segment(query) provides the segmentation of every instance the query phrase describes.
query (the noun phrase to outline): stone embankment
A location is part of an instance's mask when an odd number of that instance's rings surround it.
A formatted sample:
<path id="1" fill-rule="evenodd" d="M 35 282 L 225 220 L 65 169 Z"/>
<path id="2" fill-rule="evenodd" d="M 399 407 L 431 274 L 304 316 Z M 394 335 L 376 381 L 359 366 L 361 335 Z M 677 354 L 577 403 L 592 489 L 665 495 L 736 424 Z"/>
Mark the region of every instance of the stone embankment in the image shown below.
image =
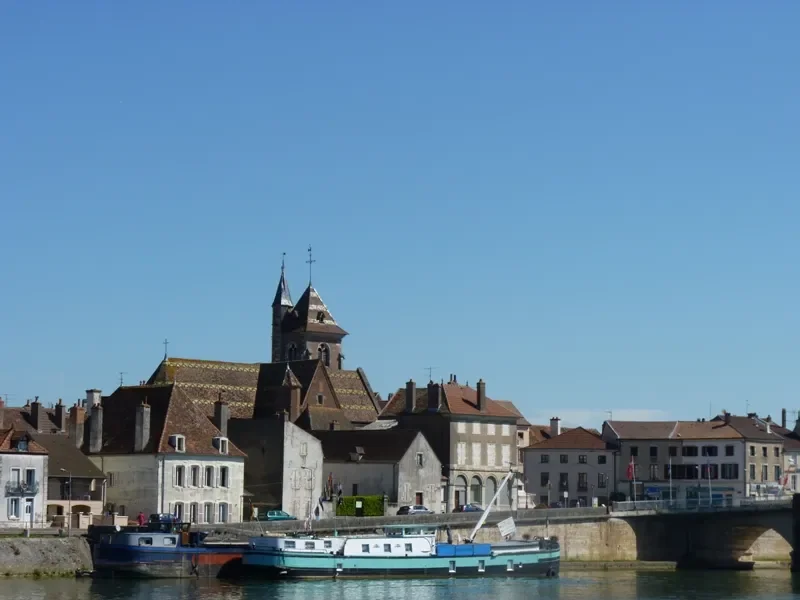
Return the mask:
<path id="1" fill-rule="evenodd" d="M 86 539 L 82 537 L 63 538 L 49 537 L 27 537 L 0 537 L 0 577 L 46 577 L 73 576 L 80 571 L 90 571 L 92 567 L 91 553 Z"/>

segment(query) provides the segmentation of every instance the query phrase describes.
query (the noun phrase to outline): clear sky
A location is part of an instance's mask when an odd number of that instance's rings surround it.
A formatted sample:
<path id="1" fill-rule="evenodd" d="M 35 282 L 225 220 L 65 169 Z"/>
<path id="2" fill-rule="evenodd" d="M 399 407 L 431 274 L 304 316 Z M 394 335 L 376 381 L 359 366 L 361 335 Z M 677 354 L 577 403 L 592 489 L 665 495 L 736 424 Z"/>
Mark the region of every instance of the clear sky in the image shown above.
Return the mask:
<path id="1" fill-rule="evenodd" d="M 362 366 L 383 397 L 410 378 L 424 383 L 430 365 L 437 380 L 456 372 L 460 381 L 486 380 L 488 396 L 515 401 L 533 421 L 560 414 L 566 422 L 598 426 L 610 409 L 616 417 L 698 418 L 723 409 L 772 413 L 800 407 L 800 220 L 799 3 L 734 1 L 649 3 L 429 2 L 7 2 L 0 3 L 0 392 L 17 405 L 32 397 L 73 401 L 91 386 L 112 392 L 123 370 L 128 384 L 149 377 L 163 355 L 163 338 L 174 356 L 236 361 L 270 360 L 270 307 L 284 250 L 292 295 L 297 300 L 307 282 L 306 247 L 315 249 L 314 285 L 349 336 L 345 341 L 346 367 Z"/>

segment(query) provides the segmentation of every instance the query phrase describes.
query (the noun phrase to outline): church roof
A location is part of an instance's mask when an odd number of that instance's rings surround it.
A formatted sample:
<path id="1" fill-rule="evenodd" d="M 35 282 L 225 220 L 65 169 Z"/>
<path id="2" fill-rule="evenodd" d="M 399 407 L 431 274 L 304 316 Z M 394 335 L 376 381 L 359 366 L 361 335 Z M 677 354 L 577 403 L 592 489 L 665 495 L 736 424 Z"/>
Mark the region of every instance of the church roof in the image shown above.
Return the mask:
<path id="1" fill-rule="evenodd" d="M 374 421 L 379 411 L 371 388 L 362 369 L 355 370 L 329 370 L 328 374 L 338 401 L 347 418 L 354 423 L 369 423 Z"/>
<path id="2" fill-rule="evenodd" d="M 281 270 L 281 275 L 273 302 L 272 307 L 282 306 L 289 307 L 293 306 L 287 282 L 286 281 L 283 266 Z"/>
<path id="3" fill-rule="evenodd" d="M 280 329 L 284 332 L 307 332 L 326 333 L 342 337 L 348 334 L 338 325 L 318 293 L 313 286 L 309 285 L 293 309 L 284 316 Z"/>

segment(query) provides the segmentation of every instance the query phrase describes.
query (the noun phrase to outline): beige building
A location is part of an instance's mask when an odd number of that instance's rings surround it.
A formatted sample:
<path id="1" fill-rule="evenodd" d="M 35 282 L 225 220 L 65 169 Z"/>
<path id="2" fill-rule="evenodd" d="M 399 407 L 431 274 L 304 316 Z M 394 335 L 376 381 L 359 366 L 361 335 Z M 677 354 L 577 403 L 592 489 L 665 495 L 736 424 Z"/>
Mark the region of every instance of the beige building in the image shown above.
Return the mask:
<path id="1" fill-rule="evenodd" d="M 746 449 L 746 453 L 744 461 L 744 496 L 751 498 L 762 498 L 778 495 L 782 488 L 782 484 L 784 468 L 784 439 L 778 432 L 774 430 L 771 422 L 759 418 L 756 413 L 750 413 L 746 416 L 737 416 L 725 413 L 715 418 L 713 422 L 723 422 L 734 428 L 743 438 Z"/>

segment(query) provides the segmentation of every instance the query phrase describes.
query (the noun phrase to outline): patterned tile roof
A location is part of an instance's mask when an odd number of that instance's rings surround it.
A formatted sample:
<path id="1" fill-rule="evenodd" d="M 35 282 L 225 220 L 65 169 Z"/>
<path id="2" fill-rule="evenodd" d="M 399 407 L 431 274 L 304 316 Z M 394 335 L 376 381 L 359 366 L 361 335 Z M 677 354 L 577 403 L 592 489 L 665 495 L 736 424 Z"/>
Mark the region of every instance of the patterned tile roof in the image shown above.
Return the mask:
<path id="1" fill-rule="evenodd" d="M 340 338 L 348 334 L 337 323 L 317 291 L 309 285 L 294 307 L 284 316 L 281 326 L 282 332 L 311 332 L 328 333 Z"/>
<path id="2" fill-rule="evenodd" d="M 375 400 L 363 370 L 328 370 L 329 377 L 337 399 L 340 406 L 349 420 L 354 423 L 372 423 L 377 417 L 378 411 Z"/>

